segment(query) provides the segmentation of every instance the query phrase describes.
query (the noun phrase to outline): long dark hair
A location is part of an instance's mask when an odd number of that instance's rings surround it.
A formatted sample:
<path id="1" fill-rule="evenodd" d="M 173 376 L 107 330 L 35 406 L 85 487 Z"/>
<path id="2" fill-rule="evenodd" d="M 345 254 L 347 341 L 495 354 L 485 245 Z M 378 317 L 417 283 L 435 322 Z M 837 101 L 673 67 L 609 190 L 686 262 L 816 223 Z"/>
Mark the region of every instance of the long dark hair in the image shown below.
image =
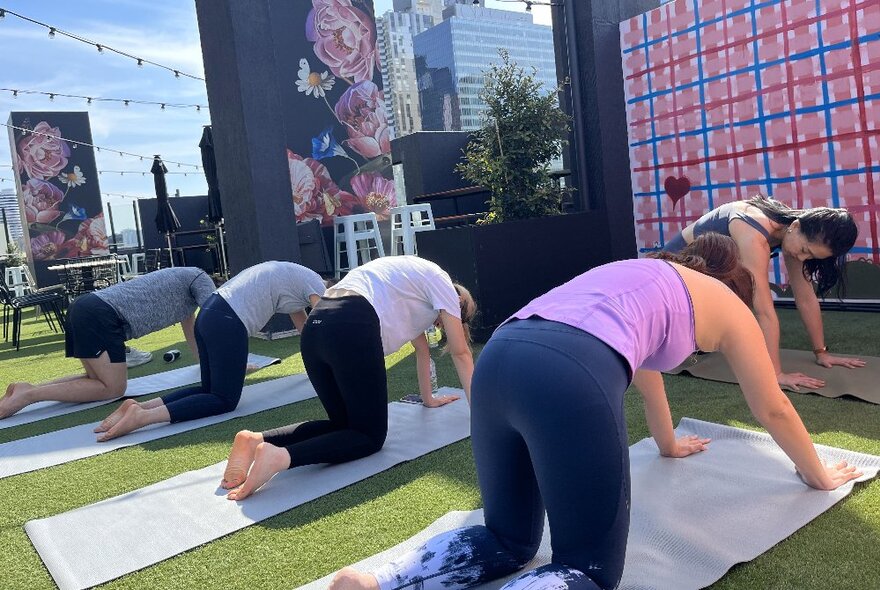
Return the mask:
<path id="1" fill-rule="evenodd" d="M 803 262 L 803 275 L 809 281 L 815 281 L 820 296 L 823 296 L 840 280 L 839 293 L 845 292 L 845 257 L 856 241 L 858 229 L 851 215 L 844 209 L 821 207 L 806 209 L 792 209 L 779 201 L 769 199 L 760 194 L 745 202 L 759 209 L 772 221 L 788 226 L 798 219 L 801 230 L 809 241 L 823 243 L 832 251 L 832 257 L 824 259 L 811 259 Z"/>
<path id="2" fill-rule="evenodd" d="M 648 257 L 670 261 L 715 278 L 729 287 L 747 306 L 752 307 L 754 285 L 753 275 L 741 264 L 738 248 L 733 238 L 714 232 L 708 232 L 699 236 L 678 253 L 659 251 L 648 255 Z"/>

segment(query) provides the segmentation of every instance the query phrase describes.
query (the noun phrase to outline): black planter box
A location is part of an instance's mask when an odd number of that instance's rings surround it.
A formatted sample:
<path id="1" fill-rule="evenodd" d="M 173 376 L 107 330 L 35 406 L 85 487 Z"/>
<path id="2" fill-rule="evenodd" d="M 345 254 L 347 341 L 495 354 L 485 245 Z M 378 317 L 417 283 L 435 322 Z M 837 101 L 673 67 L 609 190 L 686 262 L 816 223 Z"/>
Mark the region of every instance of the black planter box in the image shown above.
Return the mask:
<path id="1" fill-rule="evenodd" d="M 434 261 L 450 274 L 453 280 L 469 288 L 477 303 L 479 312 L 472 326 L 473 338 L 484 343 L 498 325 L 534 298 L 594 267 L 612 261 L 607 217 L 603 212 L 589 211 L 556 216 L 479 226 L 475 225 L 442 229 L 417 234 L 418 256 Z"/>

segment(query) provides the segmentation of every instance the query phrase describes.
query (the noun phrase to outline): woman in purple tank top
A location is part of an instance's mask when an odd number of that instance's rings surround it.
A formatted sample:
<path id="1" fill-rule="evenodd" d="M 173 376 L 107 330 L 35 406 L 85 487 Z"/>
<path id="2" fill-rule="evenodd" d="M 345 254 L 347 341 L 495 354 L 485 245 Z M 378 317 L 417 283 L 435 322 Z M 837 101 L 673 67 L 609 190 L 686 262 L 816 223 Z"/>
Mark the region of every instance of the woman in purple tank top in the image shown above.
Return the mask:
<path id="1" fill-rule="evenodd" d="M 730 235 L 736 242 L 743 264 L 753 275 L 755 280 L 753 309 L 766 342 L 779 384 L 798 392 L 800 386 L 811 388 L 824 387 L 825 381 L 800 373 L 785 373 L 781 363 L 779 349 L 779 323 L 774 307 L 769 281 L 769 262 L 772 250 L 778 247 L 782 255 L 795 303 L 812 344 L 817 364 L 827 368 L 837 365 L 852 368 L 862 367 L 866 363 L 859 359 L 831 355 L 826 345 L 817 293 L 823 297 L 836 285 L 845 288 L 844 268 L 846 255 L 853 246 L 857 237 L 857 226 L 847 210 L 823 207 L 799 210 L 759 195 L 748 200 L 726 204 L 713 210 L 685 228 L 682 232 L 667 243 L 664 250 L 678 252 L 706 230 Z"/>
<path id="2" fill-rule="evenodd" d="M 660 371 L 675 367 L 696 349 L 722 352 L 737 376 L 750 409 L 794 463 L 804 483 L 820 490 L 831 490 L 862 474 L 844 463 L 828 467 L 821 462 L 801 420 L 777 384 L 775 371 L 765 346 L 762 333 L 748 306 L 753 288 L 750 274 L 740 265 L 734 240 L 714 233 L 699 237 L 680 254 L 661 253 L 660 259 L 625 260 L 595 268 L 531 302 L 496 331 L 479 356 L 472 382 L 472 444 L 484 506 L 485 526 L 468 527 L 439 534 L 419 548 L 368 574 L 345 568 L 334 579 L 330 590 L 456 590 L 482 584 L 520 570 L 536 553 L 542 537 L 545 509 L 549 519 L 553 546 L 552 563 L 517 576 L 501 590 L 572 589 L 607 590 L 617 587 L 622 575 L 629 523 L 629 458 L 623 395 L 631 380 L 643 396 L 647 423 L 662 455 L 679 459 L 706 449 L 708 438 L 676 437 Z"/>

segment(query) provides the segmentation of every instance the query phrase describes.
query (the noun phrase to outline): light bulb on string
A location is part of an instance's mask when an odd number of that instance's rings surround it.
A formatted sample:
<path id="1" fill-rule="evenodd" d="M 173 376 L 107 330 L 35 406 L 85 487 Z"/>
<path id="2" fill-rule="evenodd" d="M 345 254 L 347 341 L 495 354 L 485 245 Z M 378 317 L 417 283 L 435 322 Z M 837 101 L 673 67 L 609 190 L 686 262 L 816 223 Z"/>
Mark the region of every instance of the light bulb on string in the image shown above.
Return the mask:
<path id="1" fill-rule="evenodd" d="M 161 110 L 165 110 L 166 106 L 166 104 L 165 103 L 161 103 L 161 107 L 160 105 Z"/>
<path id="2" fill-rule="evenodd" d="M 176 78 L 180 78 L 180 72 L 177 70 L 173 70 L 174 74 Z"/>
<path id="3" fill-rule="evenodd" d="M 103 54 L 103 47 L 101 44 L 97 44 L 95 45 L 98 52 Z"/>
<path id="4" fill-rule="evenodd" d="M 5 18 L 6 14 L 4 9 L 0 9 L 0 19 L 1 19 Z"/>
<path id="5" fill-rule="evenodd" d="M 50 39 L 54 39 L 56 35 L 56 30 L 54 27 L 50 27 L 49 29 L 48 36 Z"/>
<path id="6" fill-rule="evenodd" d="M 91 105 L 93 100 L 92 97 L 87 97 L 87 105 Z"/>
<path id="7" fill-rule="evenodd" d="M 142 68 L 144 64 L 143 59 L 141 58 L 137 58 L 137 66 L 140 68 Z"/>
<path id="8" fill-rule="evenodd" d="M 54 102 L 55 98 L 55 94 L 51 93 L 49 95 L 49 100 Z"/>
<path id="9" fill-rule="evenodd" d="M 124 107 L 128 107 L 130 102 L 128 99 L 123 100 Z"/>
<path id="10" fill-rule="evenodd" d="M 17 99 L 18 97 L 18 90 L 14 90 L 12 91 L 13 95 L 13 98 Z"/>

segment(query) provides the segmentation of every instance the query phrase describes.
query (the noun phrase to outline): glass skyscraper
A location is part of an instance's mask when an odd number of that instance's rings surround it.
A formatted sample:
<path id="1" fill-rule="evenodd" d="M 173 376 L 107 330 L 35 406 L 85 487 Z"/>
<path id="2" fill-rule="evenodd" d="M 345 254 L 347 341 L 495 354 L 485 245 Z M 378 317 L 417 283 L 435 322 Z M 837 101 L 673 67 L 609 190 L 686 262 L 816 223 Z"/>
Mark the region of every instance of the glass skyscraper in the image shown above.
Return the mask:
<path id="1" fill-rule="evenodd" d="M 439 0 L 434 0 L 432 4 L 422 0 L 412 7 L 413 0 L 405 0 L 405 2 L 395 1 L 395 11 L 386 12 L 377 22 L 378 47 L 381 55 L 383 87 L 386 110 L 386 117 L 393 130 L 393 136 L 399 137 L 422 129 L 413 52 L 413 37 L 433 26 L 435 21 L 430 13 L 439 11 L 442 7 Z M 400 10 L 396 10 L 405 4 L 409 7 Z"/>
<path id="2" fill-rule="evenodd" d="M 451 4 L 443 11 L 444 21 L 413 37 L 416 72 L 421 110 L 422 130 L 475 130 L 481 127 L 486 107 L 478 97 L 484 83 L 483 72 L 493 63 L 500 62 L 498 48 L 508 49 L 511 59 L 528 72 L 535 68 L 538 81 L 542 82 L 547 93 L 555 91 L 557 83 L 552 29 L 547 26 L 534 24 L 531 14 L 485 8 L 467 4 Z"/>
<path id="3" fill-rule="evenodd" d="M 0 209 L 4 209 L 11 239 L 21 245 L 23 236 L 23 229 L 18 199 L 15 188 L 4 188 L 0 190 Z M 3 218 L 0 214 L 0 223 Z"/>

